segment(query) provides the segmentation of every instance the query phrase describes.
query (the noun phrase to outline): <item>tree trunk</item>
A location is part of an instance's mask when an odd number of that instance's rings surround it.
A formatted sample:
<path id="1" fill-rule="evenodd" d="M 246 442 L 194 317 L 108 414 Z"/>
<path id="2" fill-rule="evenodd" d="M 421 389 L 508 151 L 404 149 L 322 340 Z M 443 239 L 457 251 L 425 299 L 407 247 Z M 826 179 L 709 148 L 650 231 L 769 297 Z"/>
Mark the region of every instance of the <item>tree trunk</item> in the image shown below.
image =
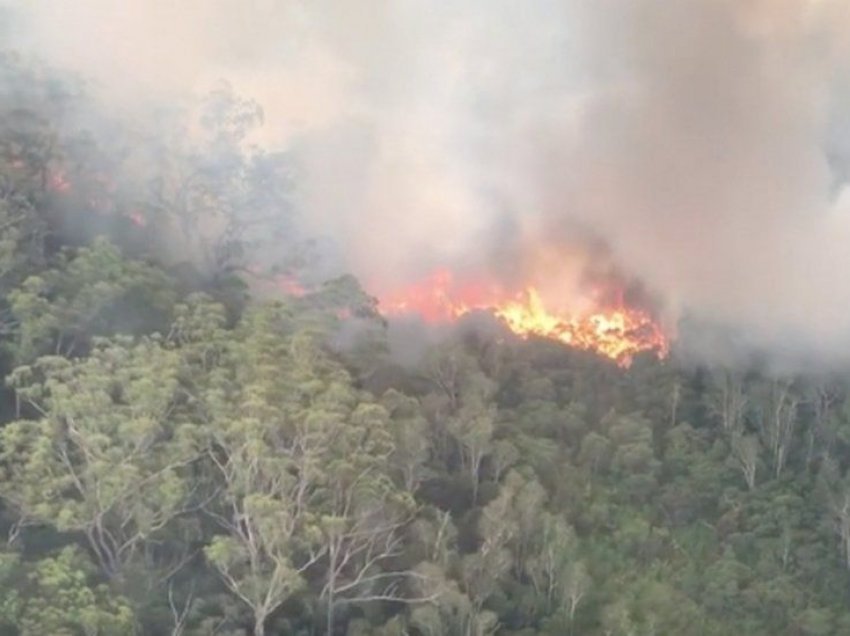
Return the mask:
<path id="1" fill-rule="evenodd" d="M 334 628 L 334 610 L 337 560 L 337 556 L 338 552 L 336 546 L 334 544 L 329 551 L 328 579 L 327 590 L 326 629 L 326 636 L 333 636 Z"/>
<path id="2" fill-rule="evenodd" d="M 677 422 L 678 412 L 681 390 L 681 386 L 677 381 L 673 387 L 671 399 L 670 422 L 670 427 L 675 427 Z"/>
<path id="3" fill-rule="evenodd" d="M 326 636 L 333 636 L 334 628 L 334 604 L 333 591 L 331 587 L 328 594 L 328 600 L 326 614 L 326 621 L 327 627 Z"/>

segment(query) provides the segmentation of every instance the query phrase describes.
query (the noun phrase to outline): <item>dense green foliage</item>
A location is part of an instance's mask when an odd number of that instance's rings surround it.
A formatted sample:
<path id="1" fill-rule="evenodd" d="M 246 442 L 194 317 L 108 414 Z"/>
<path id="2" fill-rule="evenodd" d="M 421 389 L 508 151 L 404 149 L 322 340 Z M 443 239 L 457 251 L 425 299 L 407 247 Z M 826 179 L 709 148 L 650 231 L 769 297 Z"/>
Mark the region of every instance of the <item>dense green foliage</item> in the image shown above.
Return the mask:
<path id="1" fill-rule="evenodd" d="M 273 174 L 279 158 L 240 151 L 239 139 L 260 114 L 222 89 L 209 103 L 204 122 L 213 133 L 202 150 L 164 147 L 149 182 L 135 184 L 113 148 L 95 144 L 83 126 L 66 122 L 82 98 L 66 84 L 9 56 L 0 65 L 6 98 L 0 105 L 0 320 L 6 381 L 0 433 L 0 492 L 5 542 L 0 553 L 0 633 L 28 635 L 366 634 L 431 636 L 550 635 L 618 636 L 683 635 L 819 636 L 850 633 L 850 390 L 840 375 L 789 376 L 752 368 L 701 368 L 642 356 L 626 371 L 603 359 L 544 341 L 517 341 L 497 331 L 460 330 L 410 367 L 394 363 L 376 305 L 350 277 L 333 280 L 304 295 L 262 299 L 238 273 L 249 268 L 257 236 L 280 237 L 271 230 L 258 231 L 266 212 L 286 203 Z M 181 265 L 150 249 L 155 232 L 186 233 L 203 223 Z M 291 263 L 303 257 L 293 236 L 280 247 Z M 79 191 L 98 187 L 105 174 L 107 204 Z"/>

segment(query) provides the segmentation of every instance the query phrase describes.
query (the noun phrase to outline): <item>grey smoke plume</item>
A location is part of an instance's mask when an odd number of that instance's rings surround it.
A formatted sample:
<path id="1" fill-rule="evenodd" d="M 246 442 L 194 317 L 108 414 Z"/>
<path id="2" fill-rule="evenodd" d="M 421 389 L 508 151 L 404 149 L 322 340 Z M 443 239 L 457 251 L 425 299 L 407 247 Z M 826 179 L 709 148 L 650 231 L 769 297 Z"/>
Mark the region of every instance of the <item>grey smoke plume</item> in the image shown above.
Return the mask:
<path id="1" fill-rule="evenodd" d="M 744 330 L 753 342 L 768 345 L 788 339 L 827 351 L 850 342 L 850 188 L 843 183 L 850 177 L 850 4 L 842 0 L 463 0 L 307 0 L 238 2 L 234 0 L 91 0 L 76 3 L 30 0 L 16 4 L 11 31 L 18 46 L 94 78 L 106 99 L 131 113 L 152 101 L 173 99 L 222 77 L 264 106 L 267 122 L 258 141 L 292 150 L 300 163 L 299 201 L 308 231 L 328 238 L 341 262 L 376 292 L 443 267 L 535 282 L 551 304 L 567 303 L 575 294 L 585 263 L 596 254 L 586 237 L 602 240 L 619 266 L 659 293 L 670 315 L 687 314 Z"/>

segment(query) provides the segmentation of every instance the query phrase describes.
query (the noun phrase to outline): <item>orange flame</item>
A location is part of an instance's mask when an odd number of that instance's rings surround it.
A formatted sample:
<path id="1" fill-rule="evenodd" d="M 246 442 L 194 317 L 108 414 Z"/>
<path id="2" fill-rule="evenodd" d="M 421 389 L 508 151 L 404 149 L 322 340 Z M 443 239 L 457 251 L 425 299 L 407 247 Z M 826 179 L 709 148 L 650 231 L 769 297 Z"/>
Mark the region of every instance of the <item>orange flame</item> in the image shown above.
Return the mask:
<path id="1" fill-rule="evenodd" d="M 281 275 L 276 280 L 277 287 L 286 295 L 296 297 L 303 297 L 309 292 L 294 275 Z"/>
<path id="2" fill-rule="evenodd" d="M 628 307 L 621 301 L 613 306 L 599 306 L 576 313 L 555 312 L 546 307 L 537 289 L 532 285 L 517 293 L 506 293 L 498 287 L 479 284 L 455 284 L 451 272 L 440 270 L 427 279 L 381 299 L 379 306 L 384 315 L 416 314 L 428 322 L 450 322 L 474 310 L 490 311 L 514 333 L 521 337 L 539 336 L 553 339 L 573 347 L 596 352 L 614 360 L 623 367 L 629 366 L 635 354 L 645 351 L 653 351 L 660 357 L 666 356 L 670 348 L 666 335 L 649 313 L 637 308 Z"/>
<path id="3" fill-rule="evenodd" d="M 144 215 L 140 211 L 136 210 L 131 210 L 128 215 L 128 217 L 133 224 L 138 227 L 142 228 L 147 226 L 147 221 Z"/>
<path id="4" fill-rule="evenodd" d="M 49 173 L 47 179 L 48 189 L 57 193 L 66 193 L 70 191 L 72 187 L 72 185 L 66 173 L 62 170 L 57 170 Z"/>

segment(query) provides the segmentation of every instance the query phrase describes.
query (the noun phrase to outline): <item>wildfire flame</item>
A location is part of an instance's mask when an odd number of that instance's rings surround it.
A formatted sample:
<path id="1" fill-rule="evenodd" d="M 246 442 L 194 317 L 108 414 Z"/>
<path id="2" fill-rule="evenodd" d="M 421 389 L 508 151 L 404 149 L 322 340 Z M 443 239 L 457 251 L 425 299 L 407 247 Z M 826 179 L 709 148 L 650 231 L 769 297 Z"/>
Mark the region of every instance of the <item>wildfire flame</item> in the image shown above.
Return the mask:
<path id="1" fill-rule="evenodd" d="M 66 193 L 70 191 L 72 187 L 72 185 L 66 173 L 62 170 L 57 170 L 49 173 L 47 179 L 48 189 L 54 192 L 61 193 Z"/>
<path id="2" fill-rule="evenodd" d="M 533 285 L 514 293 L 506 293 L 497 286 L 471 283 L 456 284 L 450 272 L 440 270 L 426 280 L 385 296 L 379 302 L 380 310 L 386 315 L 414 314 L 431 323 L 452 321 L 472 311 L 480 310 L 489 311 L 500 320 L 514 333 L 523 338 L 538 336 L 552 339 L 573 347 L 598 353 L 614 360 L 621 366 L 628 367 L 636 353 L 653 350 L 660 358 L 666 356 L 670 347 L 665 333 L 649 313 L 641 309 L 627 306 L 621 301 L 576 313 L 557 312 L 547 308 L 538 290 Z"/>

